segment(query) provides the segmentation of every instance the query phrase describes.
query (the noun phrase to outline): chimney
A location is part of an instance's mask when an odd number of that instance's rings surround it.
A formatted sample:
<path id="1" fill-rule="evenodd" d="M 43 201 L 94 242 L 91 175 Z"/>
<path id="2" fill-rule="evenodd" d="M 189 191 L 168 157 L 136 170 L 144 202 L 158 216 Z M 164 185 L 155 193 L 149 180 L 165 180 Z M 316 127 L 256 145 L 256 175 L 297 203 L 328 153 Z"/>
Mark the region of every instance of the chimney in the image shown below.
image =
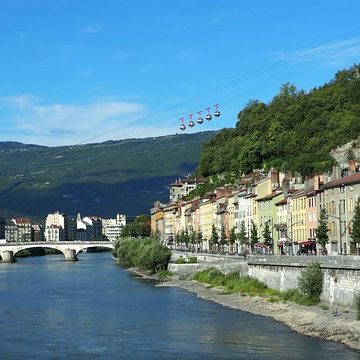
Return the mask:
<path id="1" fill-rule="evenodd" d="M 288 192 L 290 188 L 290 182 L 288 178 L 284 178 L 282 182 L 282 186 L 284 197 L 286 198 L 288 194 Z"/>
<path id="2" fill-rule="evenodd" d="M 271 185 L 272 189 L 277 189 L 279 186 L 279 172 L 275 170 L 271 170 Z"/>

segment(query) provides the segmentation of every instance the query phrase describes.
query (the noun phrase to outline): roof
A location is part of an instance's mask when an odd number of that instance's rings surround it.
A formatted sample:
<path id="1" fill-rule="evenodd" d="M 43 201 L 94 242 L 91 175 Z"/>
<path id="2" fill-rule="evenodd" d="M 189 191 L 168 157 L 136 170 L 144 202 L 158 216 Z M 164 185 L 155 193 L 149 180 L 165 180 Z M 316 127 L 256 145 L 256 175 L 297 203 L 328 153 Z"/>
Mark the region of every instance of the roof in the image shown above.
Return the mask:
<path id="1" fill-rule="evenodd" d="M 31 223 L 30 219 L 28 218 L 16 218 L 15 220 L 17 224 L 22 224 L 20 223 L 24 224 L 28 224 Z"/>
<path id="2" fill-rule="evenodd" d="M 280 202 L 275 203 L 275 207 L 276 206 L 286 205 L 287 203 L 287 198 L 285 198 L 279 201 Z"/>
<path id="3" fill-rule="evenodd" d="M 277 196 L 282 194 L 282 192 L 277 192 L 279 193 L 273 193 L 258 199 L 255 200 L 257 201 L 265 201 L 270 200 Z"/>
<path id="4" fill-rule="evenodd" d="M 358 172 L 354 174 L 346 177 L 339 178 L 323 185 L 324 190 L 325 189 L 328 189 L 338 187 L 360 183 L 360 172 Z"/>

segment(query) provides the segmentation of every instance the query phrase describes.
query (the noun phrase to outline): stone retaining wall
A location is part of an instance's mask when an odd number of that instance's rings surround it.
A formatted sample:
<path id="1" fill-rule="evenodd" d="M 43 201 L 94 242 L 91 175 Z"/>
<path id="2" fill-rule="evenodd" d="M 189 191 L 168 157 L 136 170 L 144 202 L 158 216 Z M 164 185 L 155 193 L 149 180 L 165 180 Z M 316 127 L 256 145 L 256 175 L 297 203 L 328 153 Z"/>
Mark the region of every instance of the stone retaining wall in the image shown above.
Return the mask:
<path id="1" fill-rule="evenodd" d="M 169 270 L 185 275 L 209 267 L 215 267 L 226 273 L 233 271 L 238 271 L 243 275 L 249 275 L 265 283 L 271 288 L 284 291 L 293 288 L 297 288 L 298 277 L 303 269 L 310 263 L 314 261 L 319 262 L 324 275 L 324 283 L 323 292 L 321 297 L 323 301 L 332 305 L 344 308 L 353 308 L 355 296 L 360 295 L 360 256 L 250 256 L 246 258 L 232 255 L 198 254 L 173 253 L 174 260 L 181 255 L 185 257 L 190 256 L 196 256 L 198 259 L 198 264 L 187 264 L 183 265 L 171 264 Z"/>

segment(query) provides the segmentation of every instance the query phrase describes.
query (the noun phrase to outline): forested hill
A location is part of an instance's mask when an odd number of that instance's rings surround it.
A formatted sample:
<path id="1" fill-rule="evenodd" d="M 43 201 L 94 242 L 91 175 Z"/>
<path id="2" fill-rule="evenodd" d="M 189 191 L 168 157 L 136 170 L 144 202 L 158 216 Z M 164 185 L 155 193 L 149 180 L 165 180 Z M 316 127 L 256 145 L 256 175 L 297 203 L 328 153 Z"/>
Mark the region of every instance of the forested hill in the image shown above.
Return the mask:
<path id="1" fill-rule="evenodd" d="M 58 210 L 74 216 L 80 211 L 83 215 L 114 216 L 118 211 L 133 216 L 142 213 L 148 213 L 155 200 L 169 201 L 169 193 L 167 185 L 175 179 L 194 171 L 198 164 L 201 146 L 213 136 L 214 132 L 203 132 L 199 133 L 175 135 L 143 139 L 134 139 L 73 146 L 51 147 L 24 144 L 13 142 L 0 142 L 0 215 L 17 214 L 44 217 L 48 213 Z"/>
<path id="2" fill-rule="evenodd" d="M 347 70 L 339 71 L 329 83 L 308 92 L 298 90 L 294 85 L 287 84 L 282 86 L 279 93 L 268 104 L 255 100 L 249 101 L 244 109 L 240 111 L 235 129 L 227 129 L 220 132 L 204 146 L 197 172 L 200 175 L 207 176 L 230 171 L 235 174 L 251 172 L 253 169 L 274 167 L 280 170 L 287 170 L 298 171 L 305 175 L 330 169 L 334 161 L 329 154 L 331 149 L 357 138 L 360 134 L 360 65 L 355 65 Z"/>

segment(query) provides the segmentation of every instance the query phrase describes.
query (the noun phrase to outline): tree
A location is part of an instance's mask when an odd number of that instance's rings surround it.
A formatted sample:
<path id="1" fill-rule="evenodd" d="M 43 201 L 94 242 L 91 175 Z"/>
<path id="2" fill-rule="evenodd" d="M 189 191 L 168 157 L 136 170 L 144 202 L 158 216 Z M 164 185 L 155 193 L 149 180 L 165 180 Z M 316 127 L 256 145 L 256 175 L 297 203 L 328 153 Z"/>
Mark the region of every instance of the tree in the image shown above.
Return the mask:
<path id="1" fill-rule="evenodd" d="M 231 250 L 233 253 L 233 246 L 235 243 L 237 239 L 236 233 L 235 231 L 235 227 L 232 227 L 229 235 L 229 242 L 231 246 Z"/>
<path id="2" fill-rule="evenodd" d="M 216 229 L 214 223 L 212 226 L 212 232 L 210 240 L 211 243 L 216 246 L 217 249 L 219 241 L 219 236 Z"/>
<path id="3" fill-rule="evenodd" d="M 240 230 L 238 235 L 237 236 L 238 239 L 241 245 L 245 245 L 248 244 L 248 239 L 244 221 L 242 221 L 240 226 Z"/>
<path id="4" fill-rule="evenodd" d="M 151 220 L 149 216 L 144 214 L 136 217 L 133 223 L 125 225 L 122 229 L 120 237 L 122 238 L 129 237 L 149 237 L 151 233 Z"/>
<path id="5" fill-rule="evenodd" d="M 194 231 L 191 231 L 190 236 L 189 234 L 190 242 L 190 243 L 192 247 L 192 251 L 194 250 L 194 246 L 196 243 L 196 235 Z"/>
<path id="6" fill-rule="evenodd" d="M 199 232 L 196 232 L 196 234 L 195 238 L 196 242 L 198 245 L 199 248 L 202 244 L 203 240 L 202 232 L 201 231 L 197 231 Z"/>
<path id="7" fill-rule="evenodd" d="M 252 252 L 254 251 L 254 247 L 259 241 L 258 233 L 256 224 L 255 224 L 253 220 L 252 219 L 251 224 L 250 239 L 250 243 Z"/>
<path id="8" fill-rule="evenodd" d="M 222 251 L 224 251 L 224 246 L 227 242 L 227 239 L 225 229 L 223 225 L 221 228 L 220 239 L 220 243 L 222 247 Z"/>
<path id="9" fill-rule="evenodd" d="M 316 232 L 317 244 L 318 242 L 325 251 L 326 245 L 329 241 L 327 222 L 327 216 L 325 208 L 324 207 L 320 209 L 320 214 L 318 226 L 316 229 Z"/>
<path id="10" fill-rule="evenodd" d="M 267 221 L 264 228 L 263 233 L 262 233 L 265 245 L 270 247 L 272 250 L 273 246 L 273 240 L 271 234 L 271 232 L 269 224 L 270 221 Z"/>
<path id="11" fill-rule="evenodd" d="M 352 220 L 352 232 L 351 236 L 353 244 L 354 244 L 357 249 L 358 255 L 360 255 L 360 198 L 358 198 L 354 211 L 354 216 Z"/>

